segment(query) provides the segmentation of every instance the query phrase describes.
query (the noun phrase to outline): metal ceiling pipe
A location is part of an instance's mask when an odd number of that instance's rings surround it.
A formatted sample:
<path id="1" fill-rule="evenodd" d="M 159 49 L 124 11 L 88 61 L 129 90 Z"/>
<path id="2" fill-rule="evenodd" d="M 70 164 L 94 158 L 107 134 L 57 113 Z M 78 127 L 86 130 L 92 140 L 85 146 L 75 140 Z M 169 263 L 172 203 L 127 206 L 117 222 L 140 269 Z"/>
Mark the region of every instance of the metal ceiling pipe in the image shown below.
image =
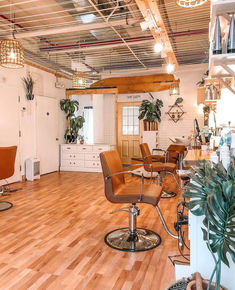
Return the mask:
<path id="1" fill-rule="evenodd" d="M 87 42 L 78 44 L 62 45 L 58 46 L 42 47 L 41 46 L 40 51 L 48 52 L 52 51 L 56 51 L 56 52 L 67 49 L 78 49 L 86 47 L 86 48 L 91 47 L 97 47 L 101 45 L 104 46 L 106 45 L 119 44 L 124 42 L 120 39 L 115 39 L 113 40 L 101 41 L 91 42 Z M 153 40 L 152 34 L 148 36 L 139 37 L 127 38 L 124 39 L 127 43 L 132 44 L 133 42 L 137 42 L 147 40 Z"/>
<path id="2" fill-rule="evenodd" d="M 118 47 L 123 46 L 120 44 L 124 44 L 122 40 L 120 39 L 114 39 L 116 40 L 101 41 L 93 42 L 89 42 L 77 44 L 66 45 L 41 47 L 40 50 L 41 51 L 55 53 L 60 52 L 64 52 L 83 51 L 97 49 L 103 49 L 109 47 Z M 191 30 L 178 32 L 171 33 L 170 32 L 168 36 L 171 38 L 186 36 L 205 34 L 209 33 L 208 32 L 208 29 L 199 29 L 195 30 Z M 154 40 L 152 35 L 148 36 L 127 38 L 124 39 L 127 43 L 131 45 L 143 43 L 146 43 L 150 41 Z"/>
<path id="3" fill-rule="evenodd" d="M 47 29 L 31 31 L 19 32 L 15 35 L 16 39 L 28 38 L 33 37 L 43 36 L 59 34 L 76 32 L 90 30 L 100 29 L 110 27 L 106 22 L 102 22 L 100 23 L 95 23 L 79 25 L 72 25 L 64 27 Z M 129 19 L 127 20 L 118 20 L 110 21 L 109 23 L 113 26 L 126 26 L 140 23 L 140 20 L 133 19 Z"/>

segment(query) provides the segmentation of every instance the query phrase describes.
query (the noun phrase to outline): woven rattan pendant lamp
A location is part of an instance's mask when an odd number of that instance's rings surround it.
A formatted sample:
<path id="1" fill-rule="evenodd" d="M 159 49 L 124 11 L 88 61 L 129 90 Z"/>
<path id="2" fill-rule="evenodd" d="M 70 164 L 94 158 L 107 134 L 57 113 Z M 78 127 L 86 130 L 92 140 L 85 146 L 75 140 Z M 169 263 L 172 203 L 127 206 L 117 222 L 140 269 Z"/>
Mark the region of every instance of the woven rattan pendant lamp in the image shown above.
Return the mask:
<path id="1" fill-rule="evenodd" d="M 12 1 L 10 1 L 10 21 L 12 24 L 12 28 L 11 26 L 10 33 L 12 34 L 12 38 L 6 39 L 1 41 L 0 44 L 0 64 L 2 67 L 9 68 L 20 68 L 24 66 L 24 51 L 23 47 L 19 41 L 15 39 L 15 34 L 16 30 L 15 25 L 16 21 L 15 20 L 15 13 L 13 18 L 12 16 Z"/>
<path id="2" fill-rule="evenodd" d="M 207 2 L 209 0 L 176 0 L 177 5 L 179 5 L 181 7 L 188 8 L 192 8 L 200 6 Z"/>
<path id="3" fill-rule="evenodd" d="M 2 67 L 9 68 L 20 68 L 24 66 L 24 52 L 23 48 L 21 44 L 18 40 L 14 39 L 4 39 L 6 40 L 2 40 L 0 44 L 0 64 Z"/>

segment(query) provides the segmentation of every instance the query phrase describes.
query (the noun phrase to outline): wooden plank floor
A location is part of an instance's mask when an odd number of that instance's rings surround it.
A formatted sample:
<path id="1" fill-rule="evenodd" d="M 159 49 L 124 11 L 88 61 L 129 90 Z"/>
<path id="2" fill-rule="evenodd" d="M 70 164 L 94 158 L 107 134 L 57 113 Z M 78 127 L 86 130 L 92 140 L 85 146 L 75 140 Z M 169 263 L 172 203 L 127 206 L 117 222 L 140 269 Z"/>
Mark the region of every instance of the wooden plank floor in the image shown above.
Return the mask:
<path id="1" fill-rule="evenodd" d="M 13 208 L 0 213 L 0 289 L 115 289 L 150 289 L 161 290 L 174 281 L 174 268 L 168 259 L 168 255 L 178 254 L 176 240 L 167 235 L 154 208 L 149 205 L 139 205 L 142 214 L 138 218 L 138 226 L 148 228 L 159 233 L 162 238 L 162 243 L 158 248 L 146 252 L 132 253 L 117 251 L 106 246 L 103 239 L 106 233 L 118 227 L 124 227 L 128 225 L 128 217 L 126 213 L 120 212 L 111 216 L 109 212 L 120 207 L 107 201 L 104 195 L 102 174 L 97 173 L 58 172 L 43 176 L 40 180 L 32 182 L 26 182 L 22 184 L 23 190 L 14 193 L 7 197 L 0 197 L 0 200 L 7 200 L 14 204 Z M 173 223 L 176 219 L 176 205 L 181 196 L 179 195 L 175 198 L 160 200 L 160 206 L 172 230 Z M 20 186 L 16 184 L 11 187 Z"/>

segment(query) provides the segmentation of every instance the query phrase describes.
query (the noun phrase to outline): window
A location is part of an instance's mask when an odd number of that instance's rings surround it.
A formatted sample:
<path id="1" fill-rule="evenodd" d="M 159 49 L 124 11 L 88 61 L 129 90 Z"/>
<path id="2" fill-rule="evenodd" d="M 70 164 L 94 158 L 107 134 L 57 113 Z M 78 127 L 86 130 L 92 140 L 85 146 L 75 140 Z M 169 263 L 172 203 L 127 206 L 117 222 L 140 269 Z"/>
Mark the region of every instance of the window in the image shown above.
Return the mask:
<path id="1" fill-rule="evenodd" d="M 83 112 L 85 120 L 83 127 L 84 137 L 84 142 L 87 144 L 93 144 L 94 142 L 94 137 L 93 120 L 93 107 L 84 107 L 84 112 Z"/>
<path id="2" fill-rule="evenodd" d="M 139 107 L 137 106 L 123 106 L 122 109 L 122 135 L 139 135 L 139 121 L 138 117 L 139 113 Z"/>

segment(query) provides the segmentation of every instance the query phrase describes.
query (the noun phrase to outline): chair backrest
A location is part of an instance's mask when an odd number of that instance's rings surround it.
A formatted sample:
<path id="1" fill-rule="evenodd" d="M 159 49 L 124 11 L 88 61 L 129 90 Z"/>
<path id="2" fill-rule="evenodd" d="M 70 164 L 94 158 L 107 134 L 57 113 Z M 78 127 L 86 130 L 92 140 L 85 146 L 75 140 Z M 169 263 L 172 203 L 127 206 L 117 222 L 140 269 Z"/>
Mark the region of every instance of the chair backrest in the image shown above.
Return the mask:
<path id="1" fill-rule="evenodd" d="M 151 171 L 151 166 L 145 165 L 148 164 L 152 164 L 152 160 L 151 153 L 149 147 L 147 143 L 142 143 L 141 145 L 140 143 L 140 148 L 144 164 L 144 169 L 147 171 Z"/>
<path id="2" fill-rule="evenodd" d="M 125 183 L 125 181 L 124 174 L 121 174 L 113 176 L 110 178 L 106 178 L 109 176 L 118 172 L 122 172 L 123 171 L 123 167 L 118 153 L 115 149 L 115 151 L 108 151 L 100 153 L 100 157 L 103 174 L 105 186 L 105 194 L 107 199 L 112 202 L 115 200 L 113 200 L 115 192 L 116 191 Z"/>
<path id="3" fill-rule="evenodd" d="M 15 162 L 17 146 L 12 146 L 10 147 L 0 147 L 0 180 L 5 179 L 11 177 L 14 173 L 15 166 Z"/>
<path id="4" fill-rule="evenodd" d="M 179 159 L 179 153 L 183 158 L 184 156 L 185 148 L 187 148 L 183 145 L 179 145 L 171 144 L 167 149 L 167 150 L 172 151 L 177 151 L 175 152 L 169 152 L 168 158 L 169 156 L 168 162 L 173 163 L 177 163 L 177 162 Z"/>

